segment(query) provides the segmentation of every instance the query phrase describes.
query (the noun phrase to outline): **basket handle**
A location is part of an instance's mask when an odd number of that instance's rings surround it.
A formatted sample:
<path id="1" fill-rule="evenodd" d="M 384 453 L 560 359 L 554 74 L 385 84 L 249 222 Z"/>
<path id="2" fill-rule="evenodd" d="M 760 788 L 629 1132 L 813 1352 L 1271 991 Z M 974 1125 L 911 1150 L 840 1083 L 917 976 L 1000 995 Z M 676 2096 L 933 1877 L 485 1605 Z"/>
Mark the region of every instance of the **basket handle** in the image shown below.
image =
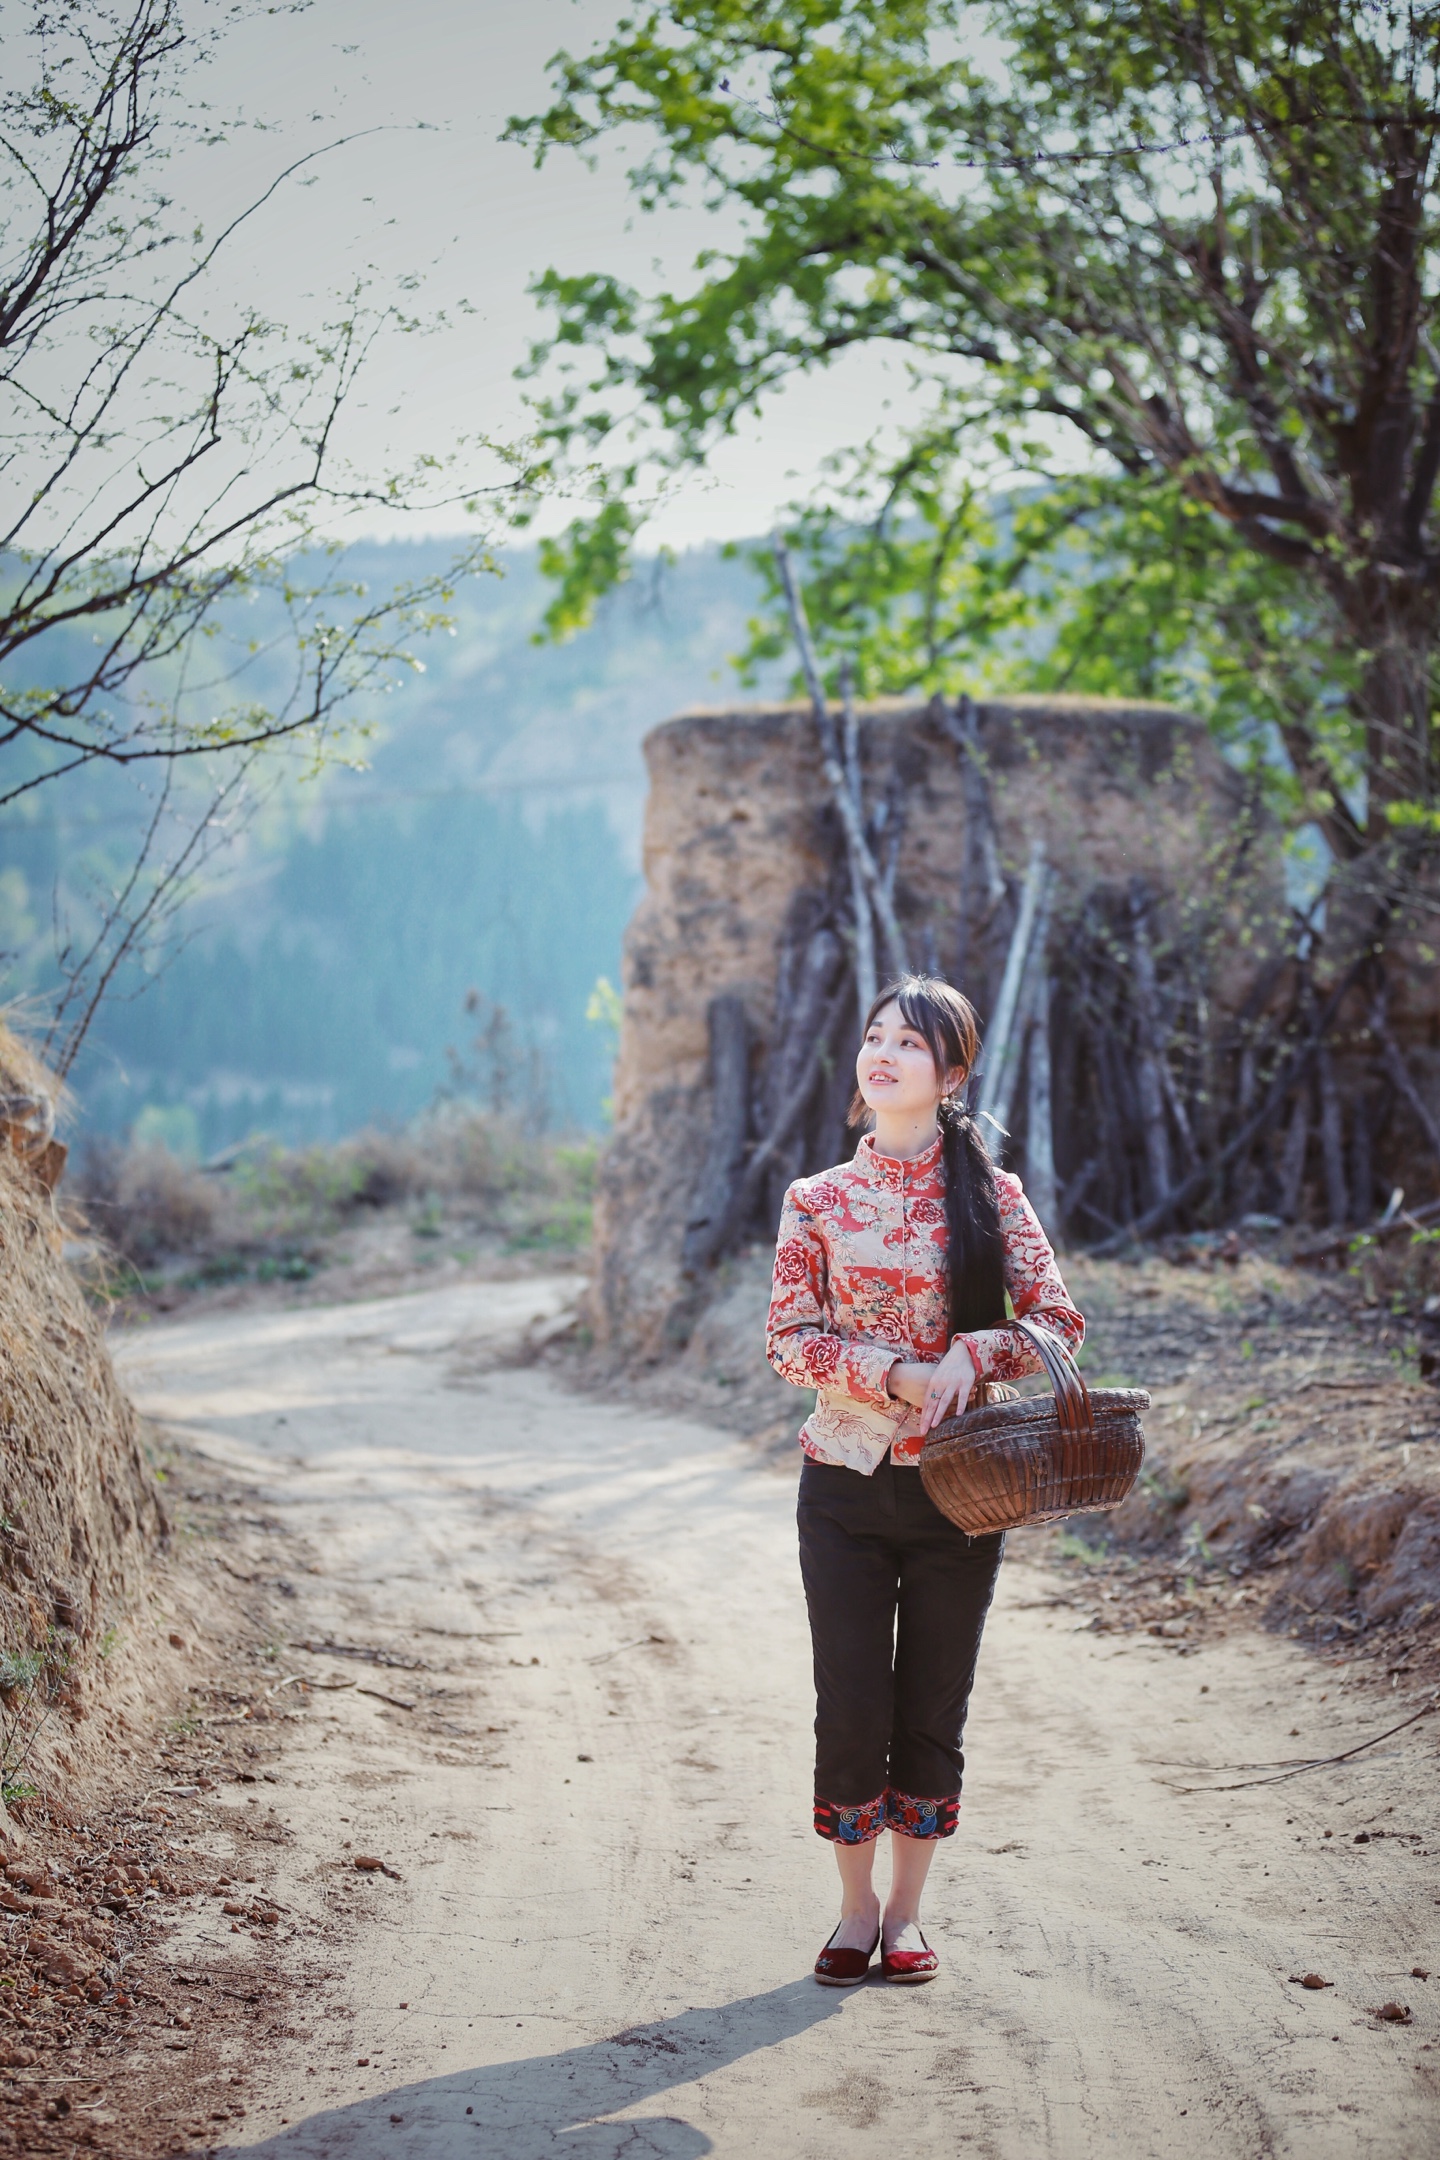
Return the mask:
<path id="1" fill-rule="evenodd" d="M 1027 1320 L 1017 1318 L 1010 1324 L 1029 1340 L 1038 1353 L 1054 1393 L 1061 1431 L 1070 1439 L 1090 1441 L 1094 1439 L 1093 1413 L 1089 1391 L 1067 1347 L 1055 1333 Z"/>

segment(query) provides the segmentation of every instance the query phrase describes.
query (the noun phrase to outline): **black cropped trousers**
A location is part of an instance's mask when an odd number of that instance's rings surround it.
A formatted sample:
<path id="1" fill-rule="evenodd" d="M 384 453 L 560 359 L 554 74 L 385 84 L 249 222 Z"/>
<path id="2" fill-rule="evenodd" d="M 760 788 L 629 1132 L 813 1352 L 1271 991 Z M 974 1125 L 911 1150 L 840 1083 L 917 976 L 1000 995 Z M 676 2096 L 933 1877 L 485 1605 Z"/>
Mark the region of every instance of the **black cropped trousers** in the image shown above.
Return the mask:
<path id="1" fill-rule="evenodd" d="M 805 1459 L 797 1505 L 800 1559 L 811 1627 L 816 1694 L 815 1829 L 838 1843 L 867 1843 L 888 1827 L 915 1837 L 945 1837 L 956 1830 L 964 1766 L 963 1730 L 981 1639 L 1004 1549 L 1003 1533 L 970 1538 L 939 1511 L 925 1493 L 918 1468 L 895 1466 L 888 1453 L 873 1475 Z"/>

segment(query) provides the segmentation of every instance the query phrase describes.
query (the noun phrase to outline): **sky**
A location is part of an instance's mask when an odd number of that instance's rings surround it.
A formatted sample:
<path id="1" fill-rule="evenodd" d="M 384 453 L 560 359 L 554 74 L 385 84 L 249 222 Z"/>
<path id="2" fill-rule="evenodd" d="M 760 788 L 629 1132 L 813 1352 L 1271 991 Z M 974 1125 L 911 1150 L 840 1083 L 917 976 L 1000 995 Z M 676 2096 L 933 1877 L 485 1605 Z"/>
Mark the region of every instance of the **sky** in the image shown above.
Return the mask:
<path id="1" fill-rule="evenodd" d="M 480 432 L 509 439 L 525 431 L 525 411 L 515 370 L 548 321 L 526 289 L 541 270 L 608 270 L 637 283 L 683 280 L 696 253 L 725 235 L 721 220 L 697 210 L 638 213 L 627 195 L 624 153 L 607 145 L 593 173 L 572 153 L 557 154 L 538 172 L 525 149 L 499 140 L 510 115 L 544 108 L 547 59 L 560 47 L 584 51 L 622 15 L 614 0 L 315 0 L 301 14 L 266 14 L 229 34 L 201 80 L 209 104 L 242 120 L 222 147 L 181 155 L 168 177 L 177 201 L 213 228 L 266 187 L 295 156 L 343 136 L 359 136 L 284 184 L 226 252 L 226 289 L 245 291 L 289 323 L 323 319 L 326 299 L 370 263 L 388 280 L 419 273 L 418 309 L 447 311 L 453 326 L 423 340 L 398 339 L 375 360 L 347 420 L 346 450 L 373 467 Z M 804 493 L 827 453 L 863 437 L 888 398 L 907 401 L 904 361 L 869 350 L 775 399 L 649 529 L 648 540 L 681 546 L 764 531 L 782 505 Z M 541 524 L 562 525 L 575 506 L 556 503 Z M 372 522 L 376 534 L 417 528 Z M 450 530 L 453 514 L 419 529 Z"/>

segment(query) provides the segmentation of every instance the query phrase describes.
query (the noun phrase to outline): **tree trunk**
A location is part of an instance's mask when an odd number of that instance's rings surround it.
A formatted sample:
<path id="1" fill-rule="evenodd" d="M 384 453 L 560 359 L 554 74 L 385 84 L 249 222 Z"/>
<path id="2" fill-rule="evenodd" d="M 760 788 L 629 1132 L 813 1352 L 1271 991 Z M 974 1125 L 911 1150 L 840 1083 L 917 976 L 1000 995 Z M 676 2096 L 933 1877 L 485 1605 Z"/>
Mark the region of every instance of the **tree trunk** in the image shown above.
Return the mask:
<path id="1" fill-rule="evenodd" d="M 818 1100 L 806 1160 L 799 1174 L 809 1174 L 836 1164 L 852 1155 L 854 1142 L 848 1126 L 848 1110 L 856 1089 L 855 1057 L 858 1046 L 858 1030 L 847 1014 L 838 1023 L 827 1046 L 827 1061 L 817 1094 Z"/>
<path id="2" fill-rule="evenodd" d="M 1096 1101 L 1105 1150 L 1101 1191 L 1105 1209 L 1122 1225 L 1136 1218 L 1141 1211 L 1126 1140 L 1136 1120 L 1123 1060 L 1116 1047 L 1113 1014 L 1100 1017 L 1091 1035 L 1095 1060 Z"/>
<path id="3" fill-rule="evenodd" d="M 1036 941 L 1037 924 L 1047 915 L 1048 877 L 1043 842 L 1033 843 L 1020 909 L 1007 957 L 1003 980 L 983 1049 L 979 1077 L 978 1114 L 993 1120 L 1002 1130 L 1006 1128 L 1023 1044 L 1023 998 Z M 1039 931 L 1042 951 L 1044 930 Z"/>
<path id="4" fill-rule="evenodd" d="M 894 896 L 907 818 L 906 787 L 897 767 L 893 762 L 884 797 L 878 806 L 869 829 L 871 845 L 879 871 L 879 884 L 875 897 L 875 905 L 892 979 L 907 973 L 910 965 L 905 949 L 885 926 L 898 923 Z"/>
<path id="5" fill-rule="evenodd" d="M 849 851 L 852 879 L 862 885 L 875 909 L 893 973 L 905 973 L 907 965 L 903 934 L 866 836 L 862 805 L 856 798 L 844 764 L 842 745 L 829 711 L 803 598 L 788 549 L 778 532 L 773 537 L 772 545 L 820 740 L 822 768 L 841 817 Z"/>
<path id="6" fill-rule="evenodd" d="M 961 988 L 968 987 L 973 1000 L 984 1012 L 989 1009 L 991 985 L 983 980 L 988 964 L 989 933 L 1002 916 L 1009 891 L 1002 871 L 990 790 L 981 752 L 975 707 L 967 694 L 959 700 L 955 716 L 947 716 L 946 726 L 958 749 L 965 811 L 962 851 L 956 975 Z"/>
<path id="7" fill-rule="evenodd" d="M 1047 985 L 1052 1016 L 1051 1039 L 1052 1141 L 1058 1186 L 1064 1185 L 1064 1196 L 1060 1203 L 1067 1222 L 1071 1206 L 1069 1192 L 1083 1163 L 1093 1156 L 1094 1132 L 1080 1129 L 1079 1091 L 1081 1068 L 1081 1034 L 1074 991 L 1063 978 Z"/>
<path id="8" fill-rule="evenodd" d="M 1381 1047 L 1384 1070 L 1416 1121 L 1436 1159 L 1440 1162 L 1440 1127 L 1420 1095 L 1398 1046 L 1389 1031 L 1382 1001 L 1378 999 L 1371 1014 L 1371 1030 Z"/>
<path id="9" fill-rule="evenodd" d="M 757 1143 L 739 1176 L 734 1179 L 729 1200 L 711 1235 L 711 1256 L 725 1250 L 744 1228 L 759 1197 L 773 1159 L 782 1151 L 795 1131 L 800 1129 L 830 1056 L 830 1048 L 842 1028 L 844 1012 L 854 993 L 849 971 L 844 972 L 823 1013 L 803 1067 L 788 1097 L 780 1104 L 770 1130 Z"/>
<path id="10" fill-rule="evenodd" d="M 1365 574 L 1345 595 L 1344 611 L 1359 649 L 1370 655 L 1360 681 L 1358 704 L 1365 731 L 1368 838 L 1374 843 L 1392 836 L 1388 810 L 1397 803 L 1432 804 L 1437 778 L 1431 746 L 1431 656 L 1435 600 L 1428 577 L 1424 585 L 1391 576 L 1386 568 Z"/>
<path id="11" fill-rule="evenodd" d="M 1102 1166 L 1100 1156 L 1091 1156 L 1064 1188 L 1059 1201 L 1067 1225 L 1074 1229 L 1081 1214 L 1089 1212 L 1104 1230 L 1113 1232 L 1120 1227 L 1087 1199 L 1089 1191 Z"/>
<path id="12" fill-rule="evenodd" d="M 1260 1172 L 1254 1154 L 1247 1154 L 1236 1164 L 1232 1185 L 1234 1212 L 1241 1217 L 1256 1210 L 1260 1181 Z M 1254 1105 L 1256 1094 L 1256 1064 L 1253 1044 L 1247 1041 L 1242 1047 L 1239 1058 L 1236 1087 L 1236 1108 L 1241 1124 L 1247 1119 Z"/>
<path id="13" fill-rule="evenodd" d="M 841 941 L 834 929 L 825 925 L 813 931 L 787 971 L 788 1009 L 776 1009 L 777 1045 L 771 1061 L 767 1125 L 772 1124 L 789 1098 L 803 1072 L 845 957 Z M 806 1171 L 806 1138 L 803 1123 L 777 1151 L 766 1181 L 768 1221 L 772 1227 L 778 1223 L 785 1190 L 793 1179 Z"/>
<path id="14" fill-rule="evenodd" d="M 1150 1189 L 1147 1200 L 1153 1205 L 1174 1183 L 1165 1111 L 1165 1086 L 1161 1068 L 1164 1046 L 1157 977 L 1150 937 L 1151 895 L 1142 878 L 1131 882 L 1129 898 L 1132 936 L 1132 959 L 1140 1040 L 1136 1077 Z"/>
<path id="15" fill-rule="evenodd" d="M 712 1103 L 707 1155 L 690 1209 L 683 1248 L 683 1265 L 694 1272 L 717 1255 L 719 1233 L 726 1220 L 743 1165 L 749 1118 L 749 1024 L 742 998 L 727 994 L 711 999 L 708 1009 Z"/>
<path id="16" fill-rule="evenodd" d="M 1344 1163 L 1343 1116 L 1333 1062 L 1328 1046 L 1322 1046 L 1317 1055 L 1317 1075 L 1320 1104 L 1320 1133 L 1326 1189 L 1328 1226 L 1333 1229 L 1343 1228 L 1348 1218 L 1348 1204 Z"/>
<path id="17" fill-rule="evenodd" d="M 862 1027 L 878 989 L 873 914 L 869 895 L 857 855 L 851 847 L 849 861 L 854 934 L 854 961 L 858 1015 Z M 848 654 L 842 665 L 841 679 L 844 771 L 851 795 L 863 822 L 863 779 L 860 758 L 860 735 L 853 694 L 853 674 Z"/>
<path id="18" fill-rule="evenodd" d="M 1370 1221 L 1374 1208 L 1374 1174 L 1371 1141 L 1370 1101 L 1363 1087 L 1353 1096 L 1352 1113 L 1349 1188 L 1351 1222 L 1364 1225 Z"/>
<path id="19" fill-rule="evenodd" d="M 1050 1004 L 1048 971 L 1043 951 L 1037 956 L 1036 983 L 1028 1046 L 1026 1149 L 1026 1187 L 1032 1206 L 1052 1242 L 1059 1233 L 1053 1143 L 1050 1037 Z"/>
<path id="20" fill-rule="evenodd" d="M 1298 1221 L 1303 1198 L 1303 1185 L 1309 1134 L 1309 1083 L 1307 1075 L 1297 1089 L 1281 1157 L 1279 1212 L 1283 1221 L 1293 1223 Z"/>

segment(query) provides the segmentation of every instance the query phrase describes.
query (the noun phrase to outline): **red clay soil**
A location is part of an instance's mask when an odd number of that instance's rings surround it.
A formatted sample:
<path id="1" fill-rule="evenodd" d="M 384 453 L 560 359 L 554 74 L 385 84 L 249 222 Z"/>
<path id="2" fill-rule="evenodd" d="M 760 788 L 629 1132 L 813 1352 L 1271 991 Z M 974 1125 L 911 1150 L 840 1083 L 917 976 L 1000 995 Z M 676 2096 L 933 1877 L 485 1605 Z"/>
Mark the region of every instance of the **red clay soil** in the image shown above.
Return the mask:
<path id="1" fill-rule="evenodd" d="M 144 1609 L 132 1617 L 107 1661 L 116 1669 L 86 1731 L 69 1735 L 73 1774 L 45 1777 L 43 1795 L 14 1806 L 0 1836 L 0 2149 L 30 2156 L 89 2150 L 124 2160 L 146 2160 L 213 2146 L 246 2110 L 246 2089 L 262 2042 L 290 2033 L 297 1986 L 295 1919 L 266 1894 L 274 1856 L 289 1835 L 268 1797 L 267 1767 L 287 1729 L 283 1695 L 276 1697 L 275 1641 L 292 1571 L 305 1568 L 305 1555 L 287 1549 L 276 1566 L 275 1533 L 244 1486 L 172 1446 L 158 1460 L 176 1524 L 178 1556 L 156 1566 Z M 193 1973 L 157 1952 L 183 1918 L 211 1906 L 237 1940 L 233 1957 L 208 1953 Z M 327 1979 L 332 1929 L 307 1926 L 303 1987 Z M 252 1803 L 218 1808 L 208 1796 L 239 1787 Z M 227 1853 L 222 1867 L 205 1850 L 211 1842 Z"/>

